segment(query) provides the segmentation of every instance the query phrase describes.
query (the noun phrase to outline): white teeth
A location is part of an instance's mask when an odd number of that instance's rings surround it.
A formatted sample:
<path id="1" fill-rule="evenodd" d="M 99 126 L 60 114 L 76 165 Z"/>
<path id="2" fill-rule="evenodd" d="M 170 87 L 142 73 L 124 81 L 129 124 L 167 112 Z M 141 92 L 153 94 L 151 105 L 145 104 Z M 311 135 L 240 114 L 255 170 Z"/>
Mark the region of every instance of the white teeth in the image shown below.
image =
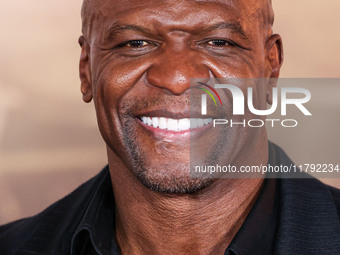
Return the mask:
<path id="1" fill-rule="evenodd" d="M 168 118 L 167 129 L 171 131 L 177 131 L 178 121 L 179 120 L 173 119 Z"/>
<path id="2" fill-rule="evenodd" d="M 204 124 L 204 119 L 197 119 L 196 124 L 197 127 L 203 126 Z"/>
<path id="3" fill-rule="evenodd" d="M 190 119 L 186 118 L 182 119 L 179 119 L 178 122 L 178 128 L 181 132 L 181 130 L 186 130 L 190 129 Z"/>
<path id="4" fill-rule="evenodd" d="M 198 127 L 197 123 L 198 121 L 197 120 L 199 119 L 195 118 L 191 118 L 189 122 L 191 122 L 189 124 L 191 128 L 195 128 Z"/>
<path id="5" fill-rule="evenodd" d="M 211 121 L 208 119 L 204 119 L 204 125 L 208 125 Z"/>
<path id="6" fill-rule="evenodd" d="M 153 127 L 157 128 L 159 126 L 158 122 L 159 124 L 159 119 L 157 117 L 153 117 L 152 119 L 152 123 Z"/>
<path id="7" fill-rule="evenodd" d="M 151 126 L 152 124 L 152 119 L 149 117 L 147 117 L 147 125 Z"/>
<path id="8" fill-rule="evenodd" d="M 210 124 L 213 120 L 212 118 L 201 119 L 199 118 L 191 118 L 175 119 L 160 117 L 153 117 L 151 118 L 149 117 L 144 116 L 140 118 L 142 122 L 146 125 L 151 126 L 164 130 L 177 131 L 181 131 L 188 130 L 191 128 L 195 128 Z"/>
<path id="9" fill-rule="evenodd" d="M 162 129 L 167 129 L 167 119 L 162 117 L 160 118 L 159 119 L 159 128 Z M 147 124 L 144 122 L 143 120 L 144 124 Z"/>

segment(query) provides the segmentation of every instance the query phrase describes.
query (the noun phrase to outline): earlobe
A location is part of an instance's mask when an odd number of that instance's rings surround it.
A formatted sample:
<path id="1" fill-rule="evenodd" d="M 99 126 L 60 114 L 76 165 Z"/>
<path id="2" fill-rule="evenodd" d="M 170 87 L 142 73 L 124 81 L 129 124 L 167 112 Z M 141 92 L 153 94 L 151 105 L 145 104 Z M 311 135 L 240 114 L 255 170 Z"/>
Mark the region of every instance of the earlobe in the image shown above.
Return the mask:
<path id="1" fill-rule="evenodd" d="M 84 102 L 88 103 L 91 102 L 92 98 L 92 88 L 90 71 L 89 64 L 89 58 L 88 51 L 86 47 L 86 41 L 84 36 L 80 36 L 79 41 L 78 39 L 79 44 L 81 47 L 81 52 L 79 64 L 79 74 L 81 82 L 81 93 L 83 94 L 83 98 Z"/>
<path id="2" fill-rule="evenodd" d="M 267 89 L 266 100 L 269 105 L 272 105 L 273 101 L 273 89 L 276 87 L 277 83 L 277 79 L 271 78 L 270 78 L 268 82 Z"/>
<path id="3" fill-rule="evenodd" d="M 275 88 L 277 84 L 277 80 L 279 77 L 281 67 L 283 63 L 283 59 L 284 57 L 283 53 L 282 40 L 281 36 L 277 34 L 273 34 L 268 40 L 266 45 L 267 47 L 267 58 L 269 65 L 269 76 L 270 78 L 268 82 L 267 89 L 267 96 L 266 94 L 267 103 L 271 105 L 273 101 L 273 88 Z"/>

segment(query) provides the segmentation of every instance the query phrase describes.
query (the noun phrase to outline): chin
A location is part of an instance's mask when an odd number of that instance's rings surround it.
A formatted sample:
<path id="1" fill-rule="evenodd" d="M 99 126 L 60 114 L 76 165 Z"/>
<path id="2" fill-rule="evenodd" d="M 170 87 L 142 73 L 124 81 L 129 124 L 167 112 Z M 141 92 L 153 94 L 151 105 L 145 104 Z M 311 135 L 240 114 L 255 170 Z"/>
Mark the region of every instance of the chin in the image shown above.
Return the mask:
<path id="1" fill-rule="evenodd" d="M 157 164 L 154 162 L 150 164 L 146 164 L 140 157 L 138 162 L 135 161 L 131 169 L 132 173 L 138 180 L 141 183 L 147 188 L 153 191 L 166 194 L 192 194 L 202 190 L 207 187 L 212 183 L 213 179 L 209 178 L 193 178 L 190 173 L 190 168 L 188 163 L 184 163 L 182 164 L 178 162 L 177 163 Z"/>
<path id="2" fill-rule="evenodd" d="M 196 193 L 202 190 L 207 187 L 211 184 L 213 180 L 205 178 L 200 179 L 191 177 L 187 175 L 165 174 L 161 172 L 155 173 L 151 170 L 144 169 L 144 170 L 134 174 L 140 182 L 147 188 L 156 192 L 167 194 L 191 194 Z"/>

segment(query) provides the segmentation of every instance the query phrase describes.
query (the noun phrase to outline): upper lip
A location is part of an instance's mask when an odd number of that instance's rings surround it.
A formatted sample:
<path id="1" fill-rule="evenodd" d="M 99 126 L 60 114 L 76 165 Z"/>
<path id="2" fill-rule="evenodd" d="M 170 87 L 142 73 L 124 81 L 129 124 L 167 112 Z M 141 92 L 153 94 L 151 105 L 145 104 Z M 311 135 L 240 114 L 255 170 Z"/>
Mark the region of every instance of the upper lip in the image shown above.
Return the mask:
<path id="1" fill-rule="evenodd" d="M 208 113 L 209 114 L 202 116 L 202 115 L 200 111 L 189 110 L 187 109 L 179 111 L 172 111 L 171 109 L 161 108 L 163 109 L 158 109 L 146 111 L 140 112 L 142 113 L 135 114 L 136 117 L 143 117 L 141 116 L 150 117 L 162 117 L 174 119 L 193 118 L 216 118 Z"/>

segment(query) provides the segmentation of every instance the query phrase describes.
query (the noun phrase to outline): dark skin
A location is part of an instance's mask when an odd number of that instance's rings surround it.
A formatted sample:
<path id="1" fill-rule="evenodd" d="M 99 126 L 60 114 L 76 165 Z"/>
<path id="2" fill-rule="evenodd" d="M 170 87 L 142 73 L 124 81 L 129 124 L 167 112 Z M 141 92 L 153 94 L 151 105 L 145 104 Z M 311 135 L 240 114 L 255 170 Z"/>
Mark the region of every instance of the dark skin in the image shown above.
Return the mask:
<path id="1" fill-rule="evenodd" d="M 238 77 L 245 78 L 278 78 L 283 59 L 281 37 L 272 33 L 270 20 L 267 1 L 248 0 L 236 1 L 165 1 L 153 0 L 141 2 L 136 0 L 124 1 L 94 0 L 86 4 L 89 8 L 83 12 L 83 36 L 78 40 L 82 48 L 80 63 L 81 89 L 84 101 L 89 102 L 94 98 L 99 128 L 106 143 L 110 170 L 117 208 L 116 219 L 118 242 L 123 254 L 222 254 L 241 226 L 260 192 L 263 180 L 259 178 L 199 180 L 190 178 L 189 164 L 190 147 L 187 139 L 164 139 L 146 130 L 137 120 L 142 115 L 167 117 L 178 115 L 187 118 L 190 78 Z M 218 145 L 221 151 L 215 158 L 220 164 L 245 165 L 266 165 L 268 157 L 266 128 L 236 128 L 228 130 L 212 129 L 197 138 L 197 147 L 204 145 L 205 151 L 211 152 Z M 256 107 L 264 109 L 271 101 L 271 89 L 275 84 L 267 82 L 253 87 Z M 207 153 L 203 161 L 209 162 L 211 154 Z M 239 86 L 245 92 L 247 87 Z M 247 111 L 246 118 L 252 118 Z"/>

